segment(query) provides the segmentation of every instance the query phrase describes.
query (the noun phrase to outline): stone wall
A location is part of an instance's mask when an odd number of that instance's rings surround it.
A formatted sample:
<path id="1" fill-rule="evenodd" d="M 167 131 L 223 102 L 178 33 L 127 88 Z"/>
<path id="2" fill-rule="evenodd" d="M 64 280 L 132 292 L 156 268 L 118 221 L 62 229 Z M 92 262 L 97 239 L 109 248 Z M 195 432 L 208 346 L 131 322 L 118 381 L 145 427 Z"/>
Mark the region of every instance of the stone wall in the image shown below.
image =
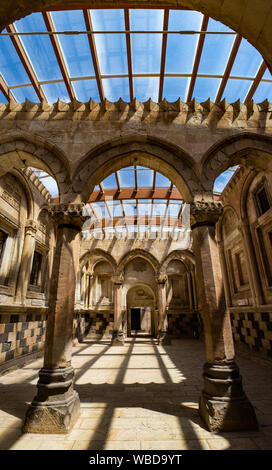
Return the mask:
<path id="1" fill-rule="evenodd" d="M 234 341 L 239 344 L 243 344 L 251 352 L 267 359 L 272 360 L 272 311 L 254 311 L 254 309 L 246 311 L 240 311 L 238 310 L 230 312 Z"/>
<path id="2" fill-rule="evenodd" d="M 27 313 L 15 314 L 14 313 L 6 314 L 0 313 L 0 365 L 7 362 L 7 367 L 9 366 L 9 362 L 17 359 L 23 356 L 42 351 L 44 346 L 46 326 L 46 313 L 37 313 L 25 312 Z"/>

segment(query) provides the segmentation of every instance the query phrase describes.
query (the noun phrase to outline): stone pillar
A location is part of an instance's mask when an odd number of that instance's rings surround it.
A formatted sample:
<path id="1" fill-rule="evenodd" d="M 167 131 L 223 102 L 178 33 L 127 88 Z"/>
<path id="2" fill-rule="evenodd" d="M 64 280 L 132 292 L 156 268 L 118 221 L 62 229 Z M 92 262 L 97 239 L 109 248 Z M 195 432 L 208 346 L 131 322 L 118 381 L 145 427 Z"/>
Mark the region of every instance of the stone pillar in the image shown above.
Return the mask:
<path id="1" fill-rule="evenodd" d="M 191 275 L 190 272 L 187 272 L 186 274 L 188 290 L 189 303 L 189 307 L 191 312 L 194 310 L 193 295 L 191 279 Z"/>
<path id="2" fill-rule="evenodd" d="M 158 344 L 163 345 L 167 345 L 171 344 L 171 340 L 168 331 L 168 322 L 166 306 L 167 306 L 166 295 L 166 291 L 167 275 L 160 275 L 157 277 L 158 293 L 158 321 L 159 325 L 158 330 Z"/>
<path id="3" fill-rule="evenodd" d="M 85 289 L 85 304 L 84 306 L 87 310 L 89 307 L 89 297 L 90 281 L 90 276 L 88 272 L 87 272 L 85 276 L 86 276 Z"/>
<path id="4" fill-rule="evenodd" d="M 228 307 L 232 306 L 232 302 L 230 286 L 229 279 L 226 262 L 224 247 L 224 245 L 222 241 L 218 242 L 217 242 L 219 253 L 220 262 L 222 271 L 223 282 L 225 294 L 226 303 L 227 307 Z"/>
<path id="5" fill-rule="evenodd" d="M 35 221 L 31 220 L 27 220 L 25 227 L 25 234 L 23 247 L 20 266 L 17 283 L 16 294 L 15 298 L 17 302 L 24 304 L 26 297 L 30 276 L 32 267 L 32 263 L 35 246 L 35 237 L 37 230 L 37 225 Z"/>
<path id="6" fill-rule="evenodd" d="M 56 249 L 53 264 L 52 277 L 50 285 L 49 310 L 46 333 L 44 364 L 39 374 L 39 380 L 37 385 L 38 391 L 27 412 L 23 428 L 24 432 L 39 433 L 65 433 L 69 432 L 79 415 L 80 402 L 77 392 L 73 389 L 74 371 L 71 365 L 73 326 L 74 303 L 75 297 L 76 277 L 78 265 L 78 245 L 79 233 L 84 220 L 81 204 L 54 204 L 48 208 L 57 225 Z"/>
<path id="7" fill-rule="evenodd" d="M 196 202 L 191 204 L 191 217 L 193 240 L 193 246 L 196 262 L 196 273 L 199 292 L 199 303 L 204 325 L 207 362 L 204 366 L 204 388 L 201 395 L 199 405 L 199 413 L 210 431 L 233 431 L 256 430 L 258 426 L 254 409 L 244 393 L 238 367 L 234 361 L 235 354 L 230 319 L 225 303 L 225 298 L 219 256 L 219 252 L 215 236 L 215 225 L 224 208 L 220 203 L 212 202 L 208 203 Z"/>
<path id="8" fill-rule="evenodd" d="M 122 323 L 122 296 L 123 280 L 123 276 L 117 276 L 112 278 L 114 293 L 114 328 L 112 338 L 112 346 L 123 346 L 125 342 Z"/>
<path id="9" fill-rule="evenodd" d="M 251 234 L 250 227 L 248 220 L 245 219 L 240 222 L 239 228 L 241 235 L 244 248 L 248 272 L 249 276 L 249 280 L 252 293 L 253 299 L 255 305 L 263 305 L 263 297 L 260 279 L 258 271 L 257 262 Z"/>

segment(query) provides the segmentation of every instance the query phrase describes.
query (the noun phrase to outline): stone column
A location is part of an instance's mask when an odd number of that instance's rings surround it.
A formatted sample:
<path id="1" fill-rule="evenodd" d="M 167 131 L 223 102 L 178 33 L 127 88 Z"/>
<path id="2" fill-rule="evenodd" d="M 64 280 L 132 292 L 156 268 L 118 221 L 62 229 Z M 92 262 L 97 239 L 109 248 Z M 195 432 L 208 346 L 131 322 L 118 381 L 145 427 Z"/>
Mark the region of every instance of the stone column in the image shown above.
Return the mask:
<path id="1" fill-rule="evenodd" d="M 76 279 L 78 264 L 78 245 L 79 233 L 84 220 L 81 204 L 54 204 L 48 208 L 57 226 L 56 248 L 53 265 L 52 277 L 50 285 L 49 312 L 47 323 L 44 359 L 44 364 L 39 374 L 39 380 L 37 385 L 38 391 L 27 412 L 23 428 L 24 432 L 39 433 L 68 433 L 79 415 L 80 404 L 78 394 L 73 388 L 74 370 L 71 364 L 73 328 L 73 321 Z"/>
<path id="2" fill-rule="evenodd" d="M 218 242 L 217 242 L 219 253 L 220 262 L 222 271 L 223 282 L 227 307 L 228 307 L 232 306 L 232 302 L 230 286 L 228 273 L 227 268 L 226 260 L 225 256 L 224 245 L 222 241 Z"/>
<path id="3" fill-rule="evenodd" d="M 226 306 L 218 248 L 215 236 L 215 225 L 224 208 L 220 203 L 212 202 L 208 203 L 196 202 L 191 204 L 191 217 L 193 240 L 193 246 L 196 262 L 196 273 L 199 292 L 199 303 L 204 325 L 207 362 L 204 366 L 204 388 L 201 395 L 199 405 L 199 413 L 210 431 L 231 431 L 256 430 L 258 426 L 254 409 L 244 393 L 242 386 L 242 380 L 237 366 L 234 360 L 235 355 L 230 318 Z"/>
<path id="4" fill-rule="evenodd" d="M 167 345 L 171 344 L 171 340 L 168 331 L 168 322 L 166 306 L 167 306 L 166 295 L 166 291 L 167 275 L 160 275 L 157 277 L 158 293 L 158 321 L 159 325 L 158 332 L 158 344 L 163 345 Z"/>
<path id="5" fill-rule="evenodd" d="M 114 328 L 112 338 L 112 346 L 123 346 L 125 342 L 122 323 L 122 296 L 123 280 L 123 276 L 116 276 L 112 278 L 114 293 Z"/>
<path id="6" fill-rule="evenodd" d="M 191 313 L 194 310 L 193 295 L 191 279 L 191 275 L 190 272 L 187 272 L 186 274 L 188 290 L 189 306 Z"/>
<path id="7" fill-rule="evenodd" d="M 31 220 L 27 220 L 25 227 L 25 234 L 23 247 L 20 266 L 17 283 L 16 294 L 15 298 L 17 302 L 24 304 L 26 297 L 29 282 L 32 266 L 33 255 L 35 247 L 35 237 L 37 230 L 37 225 L 35 221 Z"/>
<path id="8" fill-rule="evenodd" d="M 242 238 L 249 277 L 250 285 L 252 293 L 253 299 L 255 305 L 263 305 L 263 297 L 260 279 L 258 271 L 257 262 L 251 234 L 250 227 L 248 220 L 245 219 L 240 222 L 239 228 Z"/>

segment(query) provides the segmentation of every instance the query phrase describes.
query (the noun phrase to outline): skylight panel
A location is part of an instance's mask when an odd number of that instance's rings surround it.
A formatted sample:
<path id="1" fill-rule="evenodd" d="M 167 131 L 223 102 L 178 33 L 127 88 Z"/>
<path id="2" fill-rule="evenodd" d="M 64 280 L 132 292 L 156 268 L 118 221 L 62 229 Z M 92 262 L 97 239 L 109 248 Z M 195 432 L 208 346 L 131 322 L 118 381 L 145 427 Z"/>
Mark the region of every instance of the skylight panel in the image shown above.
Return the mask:
<path id="1" fill-rule="evenodd" d="M 5 80 L 8 86 L 13 86 L 26 84 L 30 83 L 29 78 L 22 64 L 14 46 L 13 45 L 10 38 L 6 36 L 0 36 L 0 72 Z M 2 32 L 7 33 L 6 29 Z"/>
<path id="2" fill-rule="evenodd" d="M 145 74 L 160 73 L 162 40 L 162 34 L 154 34 L 144 33 L 142 34 L 131 34 L 132 66 L 133 74 Z M 140 10 L 130 10 L 130 27 L 132 31 L 149 31 L 156 30 L 161 31 L 163 28 L 163 10 Z"/>
<path id="3" fill-rule="evenodd" d="M 124 34 L 99 34 L 94 35 L 101 75 L 119 75 L 128 73 L 126 42 L 126 38 Z M 122 10 L 91 10 L 91 18 L 94 31 L 125 31 L 124 15 Z"/>
<path id="4" fill-rule="evenodd" d="M 86 102 L 90 100 L 91 97 L 95 102 L 100 102 L 100 98 L 96 80 L 94 79 L 91 79 L 87 80 L 80 80 L 74 81 L 72 82 L 74 91 L 77 99 L 78 100 L 82 102 Z"/>
<path id="5" fill-rule="evenodd" d="M 205 37 L 198 73 L 201 74 L 220 75 L 224 73 L 226 66 L 233 44 L 235 40 L 235 35 L 209 35 L 208 33 Z M 210 18 L 209 21 L 207 31 L 228 32 L 233 31 L 223 24 Z"/>
<path id="6" fill-rule="evenodd" d="M 61 73 L 50 39 L 48 35 L 33 35 L 29 36 L 21 36 L 20 39 L 23 44 L 36 75 L 39 81 L 47 81 L 51 80 L 62 79 Z M 15 22 L 15 27 L 18 32 L 43 32 L 47 31 L 43 18 L 41 13 L 34 13 Z"/>
<path id="7" fill-rule="evenodd" d="M 253 96 L 254 101 L 258 103 L 263 101 L 266 99 L 268 99 L 268 101 L 272 102 L 272 83 L 264 82 L 260 82 L 259 86 L 258 86 L 256 91 Z"/>
<path id="8" fill-rule="evenodd" d="M 112 213 L 113 217 L 122 217 L 123 215 L 123 211 L 121 203 L 118 200 L 118 204 L 115 204 L 112 208 Z"/>
<path id="9" fill-rule="evenodd" d="M 2 91 L 0 91 L 0 102 L 3 103 L 8 103 L 8 101 Z"/>
<path id="10" fill-rule="evenodd" d="M 215 101 L 215 99 L 219 85 L 220 85 L 220 79 L 216 78 L 197 77 L 195 84 L 193 95 L 194 98 L 195 96 L 196 101 L 201 102 L 206 101 L 210 97 L 211 101 Z"/>
<path id="11" fill-rule="evenodd" d="M 166 60 L 165 67 L 165 73 L 184 73 L 191 74 L 198 40 L 198 35 L 169 34 L 167 38 Z M 168 28 L 170 31 L 193 30 L 200 30 L 203 15 L 200 13 L 192 11 L 175 11 L 171 10 L 169 14 L 169 24 Z"/>
<path id="12" fill-rule="evenodd" d="M 116 178 L 114 173 L 113 173 L 107 177 L 103 180 L 102 184 L 104 189 L 117 189 L 117 185 Z"/>
<path id="13" fill-rule="evenodd" d="M 236 57 L 231 71 L 231 76 L 237 76 L 254 77 L 256 74 L 263 60 L 261 55 L 247 40 L 243 38 L 242 40 Z"/>
<path id="14" fill-rule="evenodd" d="M 58 35 L 58 38 L 62 51 L 69 73 L 70 77 L 94 76 L 95 74 L 92 59 L 89 43 L 87 35 L 72 36 L 64 35 Z M 79 10 L 75 10 L 71 11 L 61 11 L 51 12 L 51 15 L 54 25 L 56 31 L 82 31 L 86 30 L 85 21 L 84 22 L 83 12 Z"/>
<path id="15" fill-rule="evenodd" d="M 173 102 L 177 100 L 179 98 L 183 101 L 185 101 L 187 95 L 189 83 L 189 78 L 185 77 L 164 77 L 163 98 L 166 98 L 169 102 Z"/>
<path id="16" fill-rule="evenodd" d="M 42 85 L 42 89 L 46 97 L 49 104 L 55 103 L 56 102 L 57 102 L 59 98 L 61 101 L 67 102 L 71 101 L 70 100 L 66 87 L 63 81 L 59 83 L 54 83 Z"/>
<path id="17" fill-rule="evenodd" d="M 264 79 L 272 80 L 272 75 L 269 70 L 268 68 L 267 68 L 263 76 L 263 80 Z"/>
<path id="18" fill-rule="evenodd" d="M 159 173 L 157 173 L 156 176 L 156 186 L 157 188 L 166 187 L 170 187 L 171 183 L 171 182 L 168 178 L 163 175 Z"/>
<path id="19" fill-rule="evenodd" d="M 27 86 L 29 87 L 24 87 L 20 88 L 12 89 L 12 92 L 17 102 L 18 101 L 20 103 L 24 102 L 26 98 L 30 101 L 33 102 L 40 102 L 40 101 L 33 87 L 31 86 Z"/>
<path id="20" fill-rule="evenodd" d="M 139 215 L 150 215 L 151 211 L 151 203 L 149 199 L 147 202 L 138 201 L 138 211 Z"/>
<path id="21" fill-rule="evenodd" d="M 227 102 L 231 103 L 238 100 L 244 101 L 245 98 L 251 86 L 252 82 L 253 81 L 247 80 L 229 79 L 228 81 L 225 89 L 223 95 Z"/>
<path id="22" fill-rule="evenodd" d="M 103 85 L 105 98 L 106 98 L 110 101 L 114 102 L 119 100 L 121 97 L 124 101 L 128 102 L 130 101 L 129 92 L 129 81 L 127 77 L 119 77 L 117 78 L 110 78 L 102 79 L 102 83 Z"/>
<path id="23" fill-rule="evenodd" d="M 135 187 L 135 183 L 134 168 L 132 171 L 132 169 L 130 170 L 124 170 L 116 172 L 118 173 L 118 175 L 121 189 L 123 187 L 129 187 L 133 188 Z"/>
<path id="24" fill-rule="evenodd" d="M 133 80 L 133 84 L 134 94 L 138 100 L 142 102 L 146 101 L 150 98 L 154 101 L 158 101 L 159 85 L 159 77 L 134 77 Z"/>
<path id="25" fill-rule="evenodd" d="M 153 170 L 145 169 L 144 170 L 137 167 L 137 182 L 139 187 L 152 187 L 153 181 Z"/>
<path id="26" fill-rule="evenodd" d="M 125 213 L 127 217 L 132 217 L 136 215 L 137 214 L 136 207 L 136 200 L 130 200 L 127 202 L 123 201 L 123 205 Z"/>

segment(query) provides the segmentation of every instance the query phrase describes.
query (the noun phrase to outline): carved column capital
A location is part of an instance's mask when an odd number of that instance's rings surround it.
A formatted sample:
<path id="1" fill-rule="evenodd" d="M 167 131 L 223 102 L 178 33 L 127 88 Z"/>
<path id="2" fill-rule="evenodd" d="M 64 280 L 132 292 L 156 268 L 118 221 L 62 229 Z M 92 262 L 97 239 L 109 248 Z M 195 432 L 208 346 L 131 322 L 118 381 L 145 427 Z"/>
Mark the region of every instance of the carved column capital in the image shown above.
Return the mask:
<path id="1" fill-rule="evenodd" d="M 88 216 L 83 214 L 83 210 L 84 204 L 67 204 L 64 203 L 60 204 L 51 204 L 47 207 L 51 216 L 57 224 L 59 226 L 63 225 L 67 226 L 72 226 L 80 231 L 83 224 L 85 220 Z"/>
<path id="2" fill-rule="evenodd" d="M 35 237 L 37 230 L 37 223 L 33 220 L 29 219 L 26 221 L 25 228 L 25 235 L 33 235 L 31 236 Z"/>
<path id="3" fill-rule="evenodd" d="M 219 202 L 200 202 L 196 201 L 190 203 L 191 227 L 193 229 L 199 226 L 211 225 L 215 225 L 219 218 L 223 212 L 223 205 Z"/>
<path id="4" fill-rule="evenodd" d="M 112 283 L 115 285 L 122 285 L 124 280 L 123 273 L 119 274 L 113 275 L 111 279 L 112 279 Z"/>
<path id="5" fill-rule="evenodd" d="M 156 280 L 157 284 L 162 285 L 166 284 L 168 277 L 166 273 L 159 273 L 156 278 Z"/>

